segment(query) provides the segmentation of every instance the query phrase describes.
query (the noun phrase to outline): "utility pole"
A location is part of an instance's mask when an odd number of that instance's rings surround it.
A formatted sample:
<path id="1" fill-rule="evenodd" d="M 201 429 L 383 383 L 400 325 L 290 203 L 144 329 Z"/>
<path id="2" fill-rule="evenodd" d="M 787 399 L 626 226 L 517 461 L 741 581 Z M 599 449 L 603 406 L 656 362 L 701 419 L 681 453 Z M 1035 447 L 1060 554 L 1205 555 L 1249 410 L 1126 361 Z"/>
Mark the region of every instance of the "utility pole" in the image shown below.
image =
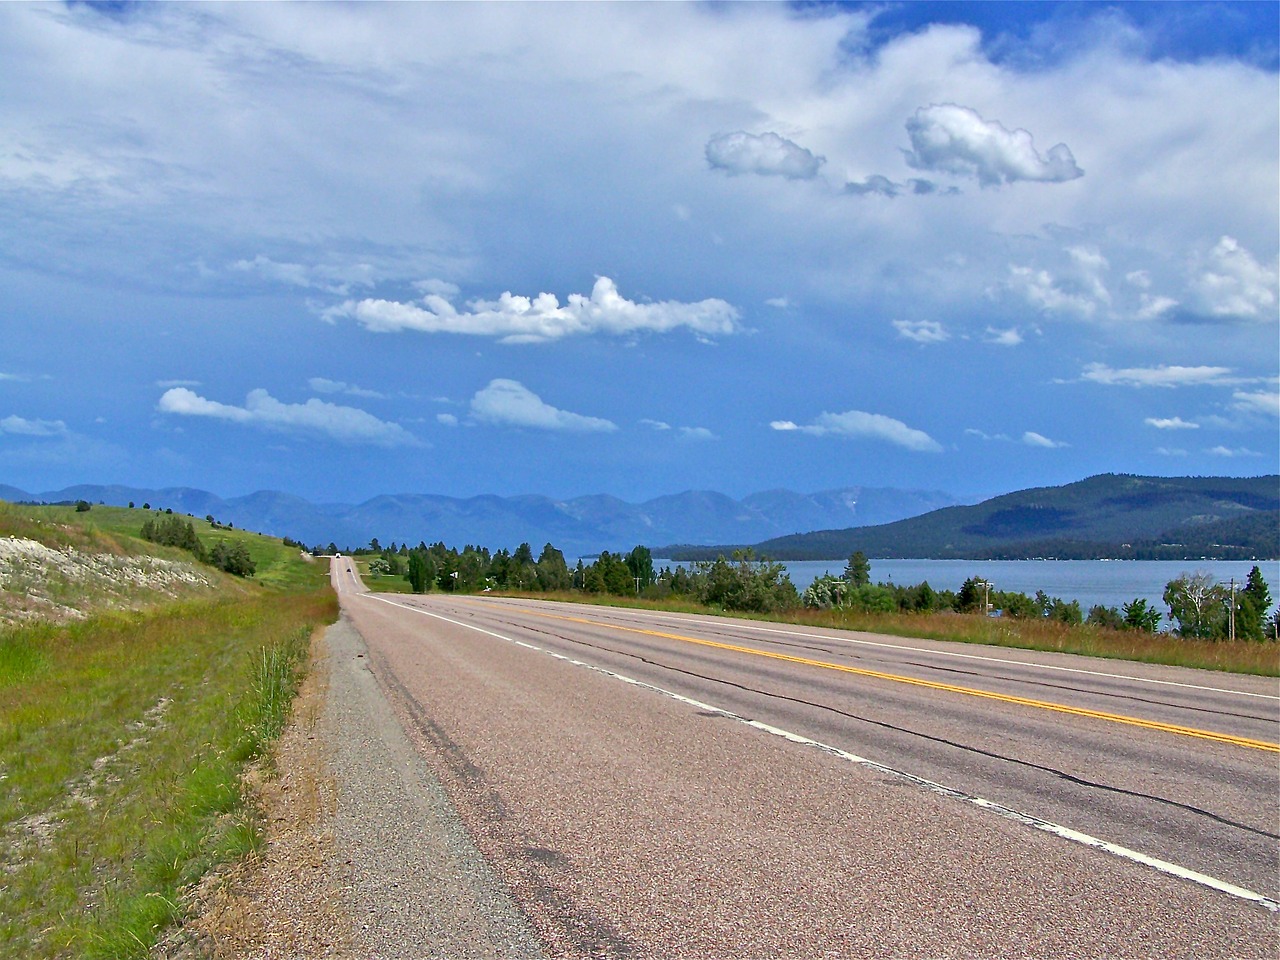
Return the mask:
<path id="1" fill-rule="evenodd" d="M 1229 636 L 1231 641 L 1234 642 L 1236 638 L 1236 582 L 1233 576 L 1230 582 L 1231 594 L 1229 616 Z"/>

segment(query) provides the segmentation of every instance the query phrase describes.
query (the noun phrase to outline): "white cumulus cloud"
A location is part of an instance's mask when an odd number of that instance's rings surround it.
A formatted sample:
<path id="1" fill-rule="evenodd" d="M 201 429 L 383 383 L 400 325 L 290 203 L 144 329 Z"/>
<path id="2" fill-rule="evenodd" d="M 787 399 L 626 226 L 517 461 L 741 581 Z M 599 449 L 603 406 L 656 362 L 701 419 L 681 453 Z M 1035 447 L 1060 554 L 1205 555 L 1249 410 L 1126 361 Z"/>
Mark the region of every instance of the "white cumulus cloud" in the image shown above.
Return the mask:
<path id="1" fill-rule="evenodd" d="M 313 398 L 302 404 L 287 404 L 276 399 L 263 389 L 255 389 L 247 395 L 244 407 L 227 404 L 205 398 L 186 388 L 169 389 L 160 398 L 156 408 L 162 412 L 175 415 L 206 417 L 282 431 L 321 435 L 345 443 L 361 443 L 387 447 L 420 445 L 420 441 L 398 424 L 383 421 L 360 409 L 338 405 Z"/>
<path id="2" fill-rule="evenodd" d="M 611 432 L 617 430 L 617 425 L 606 419 L 582 415 L 562 410 L 548 404 L 518 381 L 507 379 L 495 379 L 475 394 L 470 403 L 471 414 L 477 421 L 490 424 L 569 432 Z"/>
<path id="3" fill-rule="evenodd" d="M 563 306 L 554 294 L 544 292 L 533 298 L 505 292 L 495 301 L 474 300 L 460 311 L 444 293 L 430 291 L 418 302 L 400 302 L 378 299 L 350 300 L 324 311 L 324 319 L 352 318 L 373 332 L 395 332 L 413 330 L 428 333 L 447 333 L 495 337 L 506 343 L 552 341 L 568 336 L 600 333 L 623 335 L 644 332 L 668 332 L 683 327 L 703 336 L 726 335 L 738 330 L 738 310 L 725 301 L 715 298 L 689 303 L 671 301 L 641 303 L 622 298 L 611 278 L 598 277 L 589 296 L 571 294 Z"/>
<path id="4" fill-rule="evenodd" d="M 943 448 L 925 432 L 910 427 L 901 421 L 883 415 L 854 410 L 841 413 L 825 412 L 819 415 L 812 424 L 800 425 L 790 421 L 772 421 L 770 427 L 778 431 L 797 431 L 817 436 L 831 435 L 853 439 L 873 439 L 886 441 L 910 450 L 925 452 L 940 452 Z"/>
<path id="5" fill-rule="evenodd" d="M 950 339 L 950 335 L 938 321 L 912 321 L 894 320 L 891 325 L 897 330 L 900 337 L 924 344 L 945 342 Z"/>
<path id="6" fill-rule="evenodd" d="M 1011 264 L 1009 287 L 1021 293 L 1029 303 L 1047 312 L 1072 314 L 1084 318 L 1091 318 L 1098 311 L 1099 301 L 1092 293 L 1070 278 L 1057 278 L 1047 270 Z"/>
<path id="7" fill-rule="evenodd" d="M 756 135 L 740 131 L 713 137 L 707 144 L 705 150 L 706 159 L 711 166 L 735 174 L 749 173 L 781 176 L 791 179 L 813 179 L 826 159 L 773 132 Z"/>
<path id="8" fill-rule="evenodd" d="M 1043 157 L 1034 147 L 1032 135 L 1024 129 L 1009 130 L 997 121 L 986 121 L 973 109 L 952 103 L 943 103 L 919 108 L 906 124 L 912 147 L 905 157 L 909 165 L 917 169 L 975 176 L 983 186 L 991 186 L 1019 181 L 1064 182 L 1084 176 L 1069 148 L 1059 142 Z"/>
<path id="9" fill-rule="evenodd" d="M 1157 418 L 1151 417 L 1144 420 L 1145 424 L 1161 430 L 1176 430 L 1199 429 L 1200 425 L 1197 423 L 1184 420 L 1176 416 L 1171 418 Z"/>
<path id="10" fill-rule="evenodd" d="M 1209 317 L 1215 319 L 1238 319 L 1275 322 L 1277 318 L 1277 272 L 1262 265 L 1232 237 L 1223 235 L 1209 255 L 1207 267 L 1192 285 L 1198 307 Z"/>

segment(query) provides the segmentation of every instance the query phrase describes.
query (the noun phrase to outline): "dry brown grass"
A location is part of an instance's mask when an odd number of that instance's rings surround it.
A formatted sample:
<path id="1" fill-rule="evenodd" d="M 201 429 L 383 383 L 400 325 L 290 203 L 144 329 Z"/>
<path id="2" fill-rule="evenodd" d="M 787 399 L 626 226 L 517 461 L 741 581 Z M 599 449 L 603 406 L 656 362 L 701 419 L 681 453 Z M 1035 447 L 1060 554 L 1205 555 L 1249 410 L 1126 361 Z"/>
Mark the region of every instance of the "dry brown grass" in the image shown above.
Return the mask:
<path id="1" fill-rule="evenodd" d="M 1231 642 L 1183 639 L 1170 634 L 1115 630 L 1085 625 L 1073 626 L 1056 621 L 985 617 L 972 614 L 942 613 L 929 614 L 899 613 L 895 614 L 797 608 L 769 616 L 707 607 L 686 598 L 654 600 L 565 591 L 551 594 L 521 594 L 505 591 L 502 595 L 673 612 L 726 616 L 905 637 L 991 645 L 1264 676 L 1280 676 L 1280 643 Z"/>
<path id="2" fill-rule="evenodd" d="M 796 610 L 784 618 L 789 622 L 875 633 L 984 644 L 1014 648 L 1051 651 L 1096 657 L 1268 676 L 1280 676 L 1280 644 L 1194 640 L 1133 630 L 1116 630 L 1085 625 L 1068 625 L 1059 621 L 986 617 L 951 613 L 929 614 L 878 614 L 843 611 Z"/>

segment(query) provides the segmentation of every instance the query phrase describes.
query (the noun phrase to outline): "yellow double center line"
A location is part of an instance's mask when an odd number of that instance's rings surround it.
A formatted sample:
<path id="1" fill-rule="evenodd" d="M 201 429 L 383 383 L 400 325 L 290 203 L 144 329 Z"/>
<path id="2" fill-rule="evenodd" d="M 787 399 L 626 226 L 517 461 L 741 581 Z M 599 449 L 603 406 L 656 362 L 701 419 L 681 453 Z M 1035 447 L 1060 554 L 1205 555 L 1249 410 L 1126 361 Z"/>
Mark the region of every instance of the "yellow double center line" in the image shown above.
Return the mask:
<path id="1" fill-rule="evenodd" d="M 1085 717 L 1276 753 L 1280 753 L 1280 744 L 1190 727 L 1067 705 L 877 671 L 782 653 L 647 629 L 629 627 L 581 618 L 545 613 L 533 613 L 534 616 L 689 643 L 712 648 L 905 684 L 1076 716 Z"/>

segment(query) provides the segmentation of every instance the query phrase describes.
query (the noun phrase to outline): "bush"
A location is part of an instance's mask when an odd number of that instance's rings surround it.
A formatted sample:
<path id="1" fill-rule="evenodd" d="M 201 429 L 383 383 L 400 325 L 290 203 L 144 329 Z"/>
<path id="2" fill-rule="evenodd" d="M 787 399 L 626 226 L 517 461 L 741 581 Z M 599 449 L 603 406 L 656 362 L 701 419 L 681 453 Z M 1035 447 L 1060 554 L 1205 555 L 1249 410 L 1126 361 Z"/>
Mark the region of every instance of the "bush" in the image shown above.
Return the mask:
<path id="1" fill-rule="evenodd" d="M 703 562 L 698 565 L 699 598 L 701 602 L 726 609 L 768 613 L 797 607 L 799 600 L 797 591 L 782 565 L 764 559 L 756 560 L 752 551 L 734 551 L 732 564 L 722 556 L 712 563 Z"/>
<path id="2" fill-rule="evenodd" d="M 1088 625 L 1118 630 L 1126 629 L 1125 619 L 1117 608 L 1098 604 L 1090 608 L 1086 621 Z"/>
<path id="3" fill-rule="evenodd" d="M 243 542 L 229 543 L 224 540 L 217 543 L 209 553 L 209 562 L 215 567 L 233 575 L 243 577 L 250 577 L 256 572 L 256 566 L 249 553 L 247 548 Z"/>

